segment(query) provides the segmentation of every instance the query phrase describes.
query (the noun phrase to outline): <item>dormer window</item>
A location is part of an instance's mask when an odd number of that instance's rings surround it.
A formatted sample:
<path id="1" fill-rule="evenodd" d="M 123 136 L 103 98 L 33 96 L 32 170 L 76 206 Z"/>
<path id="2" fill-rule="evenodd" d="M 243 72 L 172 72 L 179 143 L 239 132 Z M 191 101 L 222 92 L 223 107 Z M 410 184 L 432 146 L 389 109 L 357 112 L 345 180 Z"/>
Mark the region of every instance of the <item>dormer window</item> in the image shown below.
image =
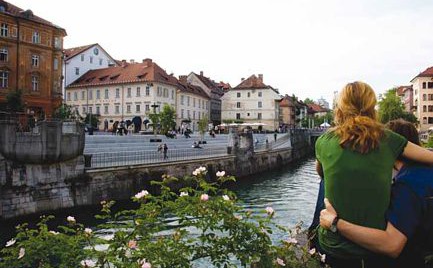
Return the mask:
<path id="1" fill-rule="evenodd" d="M 35 31 L 36 32 L 33 32 L 32 38 L 32 42 L 36 44 L 39 44 L 40 42 L 40 36 L 39 32 Z"/>
<path id="2" fill-rule="evenodd" d="M 9 29 L 8 24 L 4 23 L 1 23 L 0 34 L 1 37 L 7 37 L 9 33 Z"/>

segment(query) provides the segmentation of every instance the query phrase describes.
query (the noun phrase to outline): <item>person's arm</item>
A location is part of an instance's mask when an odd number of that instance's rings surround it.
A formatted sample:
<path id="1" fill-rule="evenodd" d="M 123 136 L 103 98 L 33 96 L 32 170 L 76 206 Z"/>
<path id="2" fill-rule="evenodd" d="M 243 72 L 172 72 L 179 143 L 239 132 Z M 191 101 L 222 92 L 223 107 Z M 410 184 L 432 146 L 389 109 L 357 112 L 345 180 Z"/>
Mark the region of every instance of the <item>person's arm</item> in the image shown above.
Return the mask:
<path id="1" fill-rule="evenodd" d="M 433 165 L 433 152 L 419 146 L 413 143 L 409 142 L 408 142 L 402 154 L 405 157 L 411 160 L 431 165 Z"/>
<path id="2" fill-rule="evenodd" d="M 337 229 L 340 234 L 355 243 L 369 250 L 395 258 L 399 256 L 407 241 L 407 237 L 397 229 L 388 221 L 386 230 L 381 230 L 362 226 L 351 223 L 340 218 L 337 223 Z M 325 206 L 326 208 L 321 211 L 320 220 L 320 225 L 324 228 L 329 230 L 332 223 L 337 214 L 335 210 L 325 197 Z"/>

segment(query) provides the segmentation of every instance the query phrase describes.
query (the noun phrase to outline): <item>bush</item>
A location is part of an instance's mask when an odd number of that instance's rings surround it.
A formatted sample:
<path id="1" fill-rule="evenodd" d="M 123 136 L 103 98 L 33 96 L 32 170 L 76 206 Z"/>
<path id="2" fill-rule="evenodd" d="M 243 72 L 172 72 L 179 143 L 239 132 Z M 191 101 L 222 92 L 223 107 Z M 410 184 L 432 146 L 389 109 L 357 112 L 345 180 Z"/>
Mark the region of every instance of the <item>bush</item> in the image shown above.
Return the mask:
<path id="1" fill-rule="evenodd" d="M 193 171 L 193 176 L 186 176 L 181 183 L 188 186 L 175 192 L 169 187 L 179 183 L 179 179 L 164 174 L 162 181 L 151 183 L 160 187 L 160 194 L 156 196 L 144 190 L 136 194 L 132 199 L 140 206 L 136 209 L 114 213 L 110 210 L 114 202 L 102 202 L 101 214 L 95 217 L 104 222 L 95 227 L 95 232 L 78 223 L 71 216 L 67 218 L 68 225 L 58 227 L 59 232 L 50 231 L 46 225 L 52 216 L 42 218 L 37 229 L 29 229 L 25 224 L 17 227 L 17 234 L 1 251 L 0 267 L 116 267 L 120 268 L 133 267 L 191 267 L 193 263 L 200 260 L 218 267 L 252 266 L 257 267 L 320 267 L 320 255 L 299 245 L 293 237 L 300 229 L 292 230 L 274 225 L 272 219 L 275 213 L 271 206 L 258 215 L 249 211 L 245 211 L 237 204 L 235 194 L 221 187 L 226 181 L 234 181 L 234 177 L 228 176 L 222 171 L 217 173 L 218 182 L 206 182 L 206 171 L 203 166 Z M 275 227 L 288 232 L 288 239 L 273 245 L 270 235 Z M 99 233 L 108 230 L 116 230 L 112 236 L 103 236 Z"/>

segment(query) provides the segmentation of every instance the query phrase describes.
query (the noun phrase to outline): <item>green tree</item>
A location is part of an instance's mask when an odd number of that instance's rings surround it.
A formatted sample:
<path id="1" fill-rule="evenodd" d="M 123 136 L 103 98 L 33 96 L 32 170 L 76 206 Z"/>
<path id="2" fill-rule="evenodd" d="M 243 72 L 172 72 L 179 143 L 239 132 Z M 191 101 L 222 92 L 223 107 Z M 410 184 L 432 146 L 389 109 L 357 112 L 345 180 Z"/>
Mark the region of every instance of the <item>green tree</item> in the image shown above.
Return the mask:
<path id="1" fill-rule="evenodd" d="M 166 103 L 163 107 L 162 111 L 159 114 L 159 120 L 161 125 L 161 129 L 164 134 L 176 127 L 175 117 L 176 115 L 175 109 L 171 106 L 167 104 Z"/>
<path id="2" fill-rule="evenodd" d="M 199 132 L 201 136 L 201 140 L 203 141 L 204 135 L 208 128 L 208 124 L 209 122 L 207 117 L 206 117 L 202 118 L 202 119 L 198 121 L 198 126 Z"/>
<path id="3" fill-rule="evenodd" d="M 91 114 L 87 114 L 84 120 L 85 124 L 89 124 L 94 128 L 98 128 L 96 127 L 100 124 L 99 115 Z"/>
<path id="4" fill-rule="evenodd" d="M 392 120 L 402 118 L 406 120 L 413 123 L 417 123 L 416 117 L 410 113 L 406 112 L 404 109 L 404 105 L 401 100 L 396 94 L 396 89 L 394 88 L 387 91 L 379 102 L 379 118 L 382 123 L 386 123 Z"/>
<path id="5" fill-rule="evenodd" d="M 303 102 L 306 104 L 314 104 L 315 103 L 312 99 L 308 98 L 306 98 Z"/>
<path id="6" fill-rule="evenodd" d="M 66 104 L 63 104 L 55 110 L 54 115 L 55 118 L 66 120 L 64 119 L 78 119 L 82 120 L 82 119 L 76 110 L 71 106 Z"/>
<path id="7" fill-rule="evenodd" d="M 8 110 L 12 112 L 23 112 L 25 108 L 22 97 L 22 91 L 18 89 L 19 90 L 14 90 L 9 92 L 6 97 L 6 105 Z"/>

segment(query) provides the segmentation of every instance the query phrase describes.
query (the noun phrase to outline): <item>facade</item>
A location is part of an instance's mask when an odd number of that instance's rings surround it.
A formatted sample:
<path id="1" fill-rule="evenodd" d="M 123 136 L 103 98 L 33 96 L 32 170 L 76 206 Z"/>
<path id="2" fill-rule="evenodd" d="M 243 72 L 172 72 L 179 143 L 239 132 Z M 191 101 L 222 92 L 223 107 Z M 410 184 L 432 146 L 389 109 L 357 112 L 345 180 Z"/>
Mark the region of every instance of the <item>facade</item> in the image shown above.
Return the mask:
<path id="1" fill-rule="evenodd" d="M 413 89 L 413 102 L 415 114 L 419 121 L 420 125 L 420 131 L 426 131 L 433 126 L 433 67 L 429 67 L 424 71 L 419 74 L 411 80 L 412 85 Z"/>
<path id="2" fill-rule="evenodd" d="M 63 90 L 63 94 L 65 94 L 64 89 L 73 82 L 86 72 L 90 70 L 105 68 L 112 66 L 117 66 L 118 64 L 98 43 L 94 44 L 83 46 L 66 49 L 64 51 L 64 55 L 63 72 L 64 82 L 62 86 Z"/>
<path id="3" fill-rule="evenodd" d="M 280 121 L 283 125 L 287 125 L 289 127 L 294 127 L 297 125 L 296 118 L 296 98 L 295 96 L 291 96 L 285 95 L 281 100 L 279 105 L 280 107 Z"/>
<path id="4" fill-rule="evenodd" d="M 184 129 L 188 128 L 194 131 L 198 131 L 198 121 L 204 118 L 210 119 L 210 99 L 206 92 L 201 87 L 190 84 L 187 80 L 187 76 L 180 76 L 179 81 L 177 93 L 176 116 L 176 122 L 177 126 Z"/>
<path id="5" fill-rule="evenodd" d="M 222 121 L 229 121 L 251 123 L 263 123 L 266 125 L 262 128 L 269 130 L 274 130 L 279 128 L 280 124 L 280 108 L 279 106 L 281 98 L 277 90 L 263 83 L 263 75 L 259 74 L 258 76 L 253 75 L 243 81 L 237 86 L 227 91 L 221 99 L 222 101 Z"/>
<path id="6" fill-rule="evenodd" d="M 414 107 L 413 106 L 413 90 L 412 85 L 408 86 L 401 86 L 397 88 L 396 93 L 401 99 L 401 100 L 404 105 L 405 111 L 410 112 L 412 112 Z"/>
<path id="7" fill-rule="evenodd" d="M 66 31 L 58 26 L 37 16 L 30 10 L 25 11 L 11 4 L 4 1 L 0 1 L 0 102 L 4 103 L 9 92 L 17 90 L 21 90 L 23 94 L 23 101 L 26 107 L 26 113 L 33 113 L 39 118 L 50 116 L 57 107 L 61 105 L 62 97 L 61 85 L 62 83 L 62 61 L 63 39 L 66 35 Z"/>
<path id="8" fill-rule="evenodd" d="M 150 59 L 146 59 L 141 63 L 125 63 L 121 66 L 111 67 L 89 71 L 67 87 L 66 88 L 66 103 L 75 107 L 82 116 L 88 114 L 95 114 L 99 115 L 101 124 L 106 118 L 109 123 L 109 129 L 117 121 L 133 120 L 136 116 L 142 122 L 149 119 L 149 114 L 156 112 L 160 112 L 165 104 L 176 107 L 176 103 L 178 84 L 178 80 L 171 75 L 169 75 L 160 67 Z"/>
<path id="9" fill-rule="evenodd" d="M 206 93 L 210 99 L 210 110 L 209 117 L 210 121 L 213 125 L 217 125 L 221 124 L 221 98 L 224 94 L 223 89 L 229 87 L 229 85 L 224 83 L 220 84 L 215 83 L 214 81 L 209 78 L 204 76 L 202 70 L 199 75 L 193 72 L 188 75 L 187 80 L 190 84 L 201 87 Z"/>

